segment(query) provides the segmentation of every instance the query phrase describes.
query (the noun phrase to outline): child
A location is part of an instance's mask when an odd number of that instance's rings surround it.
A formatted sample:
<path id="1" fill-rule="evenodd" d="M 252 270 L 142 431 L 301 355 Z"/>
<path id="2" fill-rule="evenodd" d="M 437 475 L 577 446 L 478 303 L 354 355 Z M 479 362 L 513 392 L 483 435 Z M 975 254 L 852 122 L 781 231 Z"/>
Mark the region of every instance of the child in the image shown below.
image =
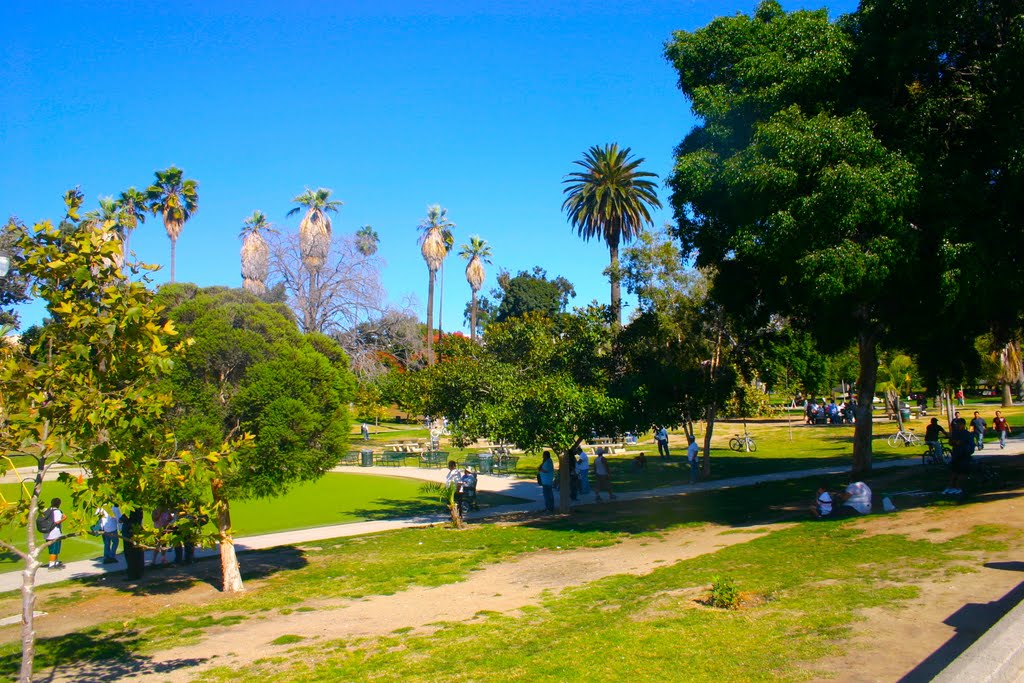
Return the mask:
<path id="1" fill-rule="evenodd" d="M 52 514 L 53 518 L 53 526 L 45 538 L 48 542 L 49 560 L 48 569 L 53 570 L 60 570 L 66 566 L 59 559 L 63 534 L 60 526 L 66 517 L 59 508 L 62 503 L 61 498 L 54 498 L 51 502 L 50 509 L 43 514 Z"/>
<path id="2" fill-rule="evenodd" d="M 816 501 L 812 511 L 815 517 L 820 518 L 830 516 L 832 512 L 832 498 L 825 486 L 822 485 L 818 487 Z"/>

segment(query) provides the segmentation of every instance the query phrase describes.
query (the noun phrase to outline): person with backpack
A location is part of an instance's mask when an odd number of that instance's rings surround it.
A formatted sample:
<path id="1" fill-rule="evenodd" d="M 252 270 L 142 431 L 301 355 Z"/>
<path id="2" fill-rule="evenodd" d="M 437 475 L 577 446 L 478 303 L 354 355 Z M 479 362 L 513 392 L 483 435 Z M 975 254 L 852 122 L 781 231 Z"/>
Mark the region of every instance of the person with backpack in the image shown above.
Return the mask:
<path id="1" fill-rule="evenodd" d="M 62 502 L 60 498 L 53 498 L 49 508 L 38 516 L 36 522 L 37 530 L 45 535 L 48 547 L 49 557 L 48 570 L 62 570 L 66 566 L 58 559 L 61 551 L 61 543 L 63 535 L 61 527 L 62 522 L 66 519 L 66 515 L 59 509 Z"/>

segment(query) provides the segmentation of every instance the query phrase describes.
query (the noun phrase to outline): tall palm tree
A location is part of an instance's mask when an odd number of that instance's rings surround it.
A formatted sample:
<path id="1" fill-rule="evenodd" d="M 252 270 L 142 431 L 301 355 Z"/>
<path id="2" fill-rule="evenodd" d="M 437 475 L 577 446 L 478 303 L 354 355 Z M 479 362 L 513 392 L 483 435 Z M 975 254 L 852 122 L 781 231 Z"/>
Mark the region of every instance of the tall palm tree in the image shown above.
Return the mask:
<path id="1" fill-rule="evenodd" d="M 451 229 L 456 226 L 447 219 L 447 209 L 443 208 L 438 204 L 428 206 L 428 215 L 418 226 L 421 232 L 420 243 L 422 255 L 427 265 L 429 274 L 427 310 L 427 334 L 426 341 L 428 362 L 431 366 L 434 362 L 433 343 L 433 306 L 436 272 L 441 266 L 450 249 L 452 238 Z"/>
<path id="2" fill-rule="evenodd" d="M 306 212 L 299 226 L 300 251 L 307 270 L 314 275 L 320 271 L 326 261 L 330 248 L 332 229 L 329 213 L 337 213 L 344 202 L 330 199 L 331 190 L 324 188 L 313 190 L 307 189 L 303 194 L 294 197 L 292 201 L 299 205 L 288 211 L 287 216 L 295 215 L 305 207 Z"/>
<path id="3" fill-rule="evenodd" d="M 461 246 L 459 255 L 468 261 L 465 273 L 468 282 L 471 288 L 472 297 L 471 302 L 471 339 L 475 341 L 477 333 L 477 293 L 481 288 L 486 275 L 483 263 L 491 264 L 491 248 L 489 244 L 478 236 L 470 236 L 470 242 Z"/>
<path id="4" fill-rule="evenodd" d="M 379 243 L 379 234 L 369 225 L 365 225 L 356 232 L 356 249 L 363 255 L 369 257 L 377 252 Z"/>
<path id="5" fill-rule="evenodd" d="M 131 233 L 136 229 L 139 223 L 145 222 L 147 207 L 147 199 L 145 194 L 134 187 L 130 187 L 119 195 L 116 200 L 122 215 L 124 253 L 129 253 L 129 242 Z"/>
<path id="6" fill-rule="evenodd" d="M 83 216 L 83 223 L 100 232 L 103 236 L 103 242 L 117 241 L 118 253 L 111 259 L 103 258 L 101 262 L 103 266 L 115 265 L 119 268 L 123 265 L 124 257 L 123 235 L 124 233 L 122 212 L 114 197 L 99 197 L 99 209 L 86 212 Z M 94 275 L 99 271 L 94 268 Z"/>
<path id="7" fill-rule="evenodd" d="M 618 250 L 620 244 L 627 244 L 642 231 L 645 225 L 652 223 L 649 209 L 661 207 L 656 192 L 656 184 L 647 178 L 657 178 L 655 174 L 637 170 L 644 159 L 630 158 L 630 148 L 621 149 L 614 143 L 603 147 L 593 146 L 575 164 L 584 170 L 568 174 L 564 182 L 567 186 L 563 191 L 567 196 L 561 208 L 567 212 L 571 224 L 586 242 L 593 237 L 606 243 L 610 253 L 611 306 L 614 327 L 621 328 L 621 299 Z"/>
<path id="8" fill-rule="evenodd" d="M 176 242 L 182 231 L 184 225 L 198 209 L 198 182 L 190 179 L 184 179 L 182 170 L 173 165 L 166 170 L 155 172 L 156 182 L 147 189 L 146 198 L 148 209 L 155 215 L 161 213 L 167 235 L 171 242 L 170 282 L 175 282 L 175 254 Z"/>
<path id="9" fill-rule="evenodd" d="M 243 279 L 243 288 L 256 295 L 263 295 L 266 291 L 266 283 L 269 273 L 269 247 L 263 234 L 275 232 L 263 211 L 256 210 L 251 216 L 245 219 L 243 227 L 239 235 L 243 242 L 241 250 L 241 272 Z"/>

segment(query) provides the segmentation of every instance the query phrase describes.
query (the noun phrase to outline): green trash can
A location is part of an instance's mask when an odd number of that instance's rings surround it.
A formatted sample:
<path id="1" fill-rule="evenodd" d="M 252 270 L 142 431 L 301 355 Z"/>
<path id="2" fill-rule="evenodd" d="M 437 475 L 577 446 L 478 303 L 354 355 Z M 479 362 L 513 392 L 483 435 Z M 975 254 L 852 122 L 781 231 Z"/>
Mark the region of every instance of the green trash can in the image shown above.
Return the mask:
<path id="1" fill-rule="evenodd" d="M 909 408 L 905 407 L 900 409 L 901 418 L 905 422 L 911 420 L 911 412 Z"/>
<path id="2" fill-rule="evenodd" d="M 373 450 L 361 450 L 361 467 L 369 467 L 373 466 Z"/>

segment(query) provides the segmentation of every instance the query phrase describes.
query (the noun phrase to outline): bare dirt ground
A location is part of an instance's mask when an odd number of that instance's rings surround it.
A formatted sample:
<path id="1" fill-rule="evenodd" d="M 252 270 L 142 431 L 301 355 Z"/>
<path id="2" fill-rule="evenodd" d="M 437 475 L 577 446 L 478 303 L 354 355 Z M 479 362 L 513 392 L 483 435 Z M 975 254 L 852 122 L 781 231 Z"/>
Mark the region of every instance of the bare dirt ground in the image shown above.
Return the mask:
<path id="1" fill-rule="evenodd" d="M 413 588 L 400 593 L 357 600 L 311 600 L 305 604 L 315 611 L 255 615 L 235 626 L 210 628 L 201 643 L 83 671 L 81 667 L 46 672 L 45 681 L 186 681 L 210 666 L 239 667 L 287 648 L 270 643 L 282 635 L 300 635 L 308 640 L 371 637 L 406 628 L 418 633 L 431 630 L 440 621 L 473 621 L 482 609 L 513 614 L 551 592 L 615 574 L 643 575 L 659 567 L 704 554 L 784 527 L 776 524 L 743 529 L 748 533 L 723 534 L 726 528 L 681 529 L 653 537 L 634 538 L 610 547 L 534 553 L 475 571 L 462 583 L 430 588 Z M 1024 533 L 1008 538 L 1008 550 L 980 557 L 970 567 L 976 571 L 939 577 L 920 576 L 921 597 L 897 610 L 878 608 L 864 611 L 845 654 L 814 665 L 815 671 L 834 671 L 836 675 L 819 679 L 851 683 L 874 681 L 928 681 L 1024 595 Z M 966 507 L 908 509 L 897 515 L 874 515 L 855 522 L 869 533 L 897 533 L 938 542 L 965 533 L 980 524 L 1000 524 L 1024 532 L 1024 496 L 1005 490 Z M 128 618 L 163 608 L 218 600 L 218 592 L 209 584 L 176 591 L 172 583 L 164 595 L 132 594 L 112 589 L 38 621 L 41 637 L 77 631 L 112 618 Z M 246 559 L 276 565 L 283 560 L 273 553 L 260 553 Z M 10 626 L 0 631 L 0 639 L 17 639 L 17 633 Z"/>

